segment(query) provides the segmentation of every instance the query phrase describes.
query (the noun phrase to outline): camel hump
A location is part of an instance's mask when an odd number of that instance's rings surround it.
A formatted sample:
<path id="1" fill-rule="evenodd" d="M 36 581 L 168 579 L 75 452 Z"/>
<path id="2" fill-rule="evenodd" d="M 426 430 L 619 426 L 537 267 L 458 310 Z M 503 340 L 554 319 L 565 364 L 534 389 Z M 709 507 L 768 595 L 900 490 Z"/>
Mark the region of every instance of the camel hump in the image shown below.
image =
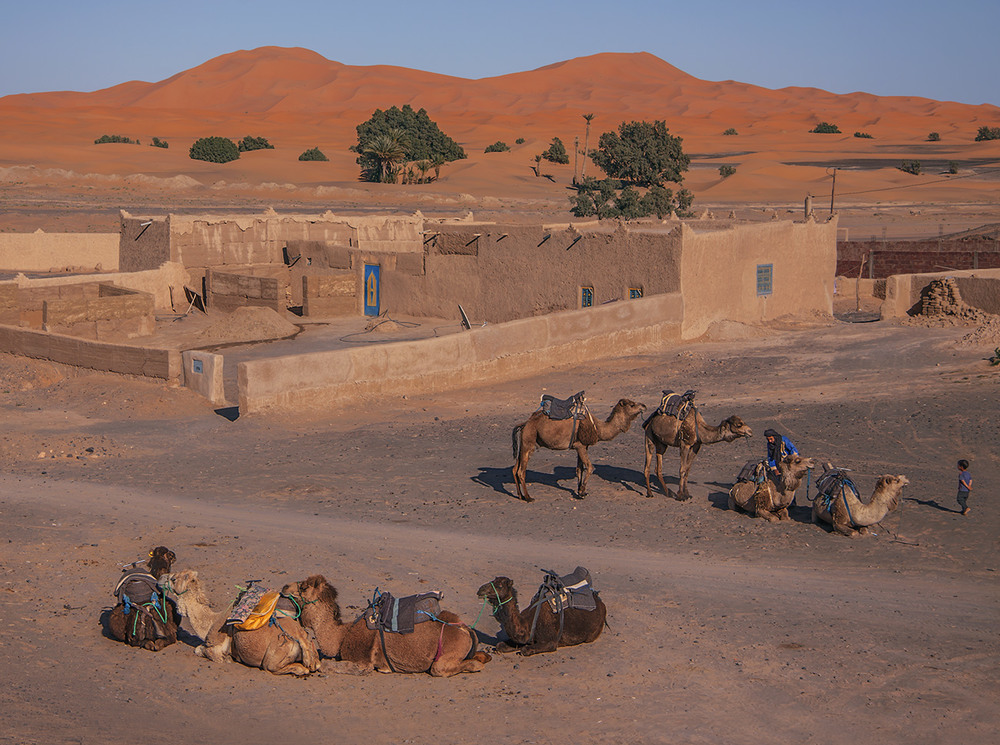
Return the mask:
<path id="1" fill-rule="evenodd" d="M 856 486 L 847 474 L 846 470 L 832 467 L 818 478 L 816 484 L 818 492 L 816 498 L 820 501 L 822 508 L 829 511 L 834 500 L 850 491 L 856 498 L 860 499 L 860 494 Z"/>

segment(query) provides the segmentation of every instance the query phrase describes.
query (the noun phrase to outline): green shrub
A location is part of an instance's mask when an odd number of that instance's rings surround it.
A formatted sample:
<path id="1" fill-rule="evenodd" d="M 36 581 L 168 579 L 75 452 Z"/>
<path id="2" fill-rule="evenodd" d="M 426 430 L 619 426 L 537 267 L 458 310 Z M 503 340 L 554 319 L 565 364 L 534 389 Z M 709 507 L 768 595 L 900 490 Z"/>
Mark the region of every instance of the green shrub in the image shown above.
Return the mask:
<path id="1" fill-rule="evenodd" d="M 921 161 L 905 161 L 899 166 L 899 170 L 914 175 L 920 175 L 922 168 Z"/>
<path id="2" fill-rule="evenodd" d="M 731 165 L 723 165 L 719 167 L 719 173 L 722 178 L 727 178 L 732 175 L 736 173 L 736 168 Z"/>
<path id="3" fill-rule="evenodd" d="M 734 128 L 727 128 L 723 133 L 723 135 L 728 136 L 733 136 L 738 135 L 738 131 Z"/>
<path id="4" fill-rule="evenodd" d="M 935 131 L 936 132 L 930 132 L 927 137 L 927 141 L 936 142 L 941 140 L 941 137 L 939 133 Z"/>
<path id="5" fill-rule="evenodd" d="M 463 148 L 453 139 L 441 131 L 438 125 L 431 120 L 425 109 L 415 111 L 407 104 L 401 108 L 394 106 L 385 111 L 377 109 L 369 120 L 357 126 L 358 143 L 349 149 L 359 154 L 356 161 L 361 168 L 361 178 L 367 181 L 395 183 L 394 171 L 399 163 L 429 160 L 438 179 L 441 166 L 449 162 L 467 157 Z"/>
<path id="6" fill-rule="evenodd" d="M 839 126 L 826 122 L 821 122 L 812 130 L 809 131 L 812 133 L 823 133 L 840 134 Z"/>
<path id="7" fill-rule="evenodd" d="M 239 159 L 240 155 L 237 145 L 230 139 L 224 137 L 212 136 L 198 139 L 191 147 L 189 153 L 189 158 L 216 163 L 224 163 Z"/>
<path id="8" fill-rule="evenodd" d="M 686 189 L 682 189 L 675 195 L 671 190 L 660 185 L 651 186 L 646 193 L 640 197 L 638 190 L 630 184 L 623 187 L 620 181 L 609 178 L 600 181 L 591 177 L 585 177 L 576 184 L 577 194 L 570 198 L 572 215 L 579 217 L 587 217 L 596 216 L 600 219 L 632 219 L 655 215 L 662 219 L 674 212 L 681 214 L 689 209 L 693 201 L 693 194 Z"/>
<path id="9" fill-rule="evenodd" d="M 983 126 L 979 128 L 975 141 L 983 141 L 1000 139 L 1000 127 L 993 127 Z"/>
<path id="10" fill-rule="evenodd" d="M 520 145 L 525 143 L 525 138 L 521 137 L 520 137 L 515 140 L 515 145 Z"/>
<path id="11" fill-rule="evenodd" d="M 668 181 L 682 183 L 683 172 L 688 170 L 691 158 L 682 151 L 682 138 L 670 135 L 664 121 L 657 120 L 651 123 L 646 121 L 621 122 L 617 132 L 605 132 L 599 137 L 598 149 L 588 154 L 595 164 L 610 177 L 642 187 L 650 187 Z"/>
<path id="12" fill-rule="evenodd" d="M 169 143 L 164 140 L 162 140 L 157 137 L 152 138 L 151 146 L 155 147 L 164 148 L 164 149 L 169 148 Z"/>
<path id="13" fill-rule="evenodd" d="M 486 153 L 501 152 L 505 152 L 510 150 L 509 146 L 505 142 L 501 141 L 497 141 L 497 142 L 486 147 L 484 151 Z"/>
<path id="14" fill-rule="evenodd" d="M 873 139 L 873 136 L 871 134 L 864 132 L 856 131 L 853 136 L 856 138 L 869 139 Z"/>
<path id="15" fill-rule="evenodd" d="M 103 135 L 94 141 L 95 144 L 120 143 L 131 144 L 140 144 L 138 140 L 134 140 L 124 136 L 116 135 Z"/>
<path id="16" fill-rule="evenodd" d="M 549 148 L 542 153 L 543 158 L 551 162 L 559 164 L 569 164 L 569 157 L 565 147 L 560 138 L 554 136 Z"/>
<path id="17" fill-rule="evenodd" d="M 952 174 L 957 174 L 959 169 L 959 165 L 957 161 L 949 161 L 947 173 Z"/>
<path id="18" fill-rule="evenodd" d="M 265 149 L 274 149 L 274 148 L 265 137 L 253 137 L 248 135 L 243 138 L 238 145 L 238 150 L 241 152 L 247 152 Z"/>
<path id="19" fill-rule="evenodd" d="M 318 147 L 314 147 L 303 152 L 298 158 L 299 161 L 328 161 L 327 157 Z"/>

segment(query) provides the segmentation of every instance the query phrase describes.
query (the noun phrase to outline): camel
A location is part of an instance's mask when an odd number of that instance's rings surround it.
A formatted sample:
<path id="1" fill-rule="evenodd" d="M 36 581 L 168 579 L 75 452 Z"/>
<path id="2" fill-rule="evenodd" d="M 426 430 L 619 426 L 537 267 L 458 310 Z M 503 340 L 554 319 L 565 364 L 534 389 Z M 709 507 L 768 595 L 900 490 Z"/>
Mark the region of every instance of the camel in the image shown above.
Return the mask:
<path id="1" fill-rule="evenodd" d="M 576 449 L 577 455 L 577 499 L 585 498 L 588 479 L 594 468 L 588 454 L 588 447 L 600 442 L 608 441 L 629 430 L 634 420 L 646 409 L 646 405 L 623 398 L 615 406 L 605 422 L 595 420 L 587 408 L 585 418 L 578 420 L 570 419 L 554 420 L 540 410 L 533 413 L 526 422 L 515 427 L 512 432 L 512 446 L 515 463 L 512 469 L 518 497 L 527 502 L 535 501 L 528 494 L 526 479 L 527 465 L 534 450 L 539 446 L 554 450 Z"/>
<path id="2" fill-rule="evenodd" d="M 415 624 L 411 633 L 383 633 L 367 627 L 364 614 L 350 624 L 342 624 L 336 589 L 321 575 L 313 575 L 303 581 L 286 585 L 281 593 L 291 598 L 302 608 L 301 623 L 315 634 L 320 653 L 325 657 L 340 659 L 333 667 L 334 672 L 361 675 L 373 672 L 426 673 L 436 677 L 449 677 L 460 673 L 479 672 L 492 658 L 486 652 L 477 650 L 478 640 L 475 631 L 463 623 L 455 613 L 442 610 L 437 618 Z"/>
<path id="3" fill-rule="evenodd" d="M 795 492 L 809 469 L 815 467 L 814 459 L 792 454 L 785 457 L 777 465 L 780 476 L 776 478 L 769 472 L 763 483 L 741 482 L 734 484 L 729 493 L 729 509 L 734 510 L 739 508 L 757 517 L 763 518 L 770 522 L 777 520 L 789 520 L 788 509 L 795 497 Z"/>
<path id="4" fill-rule="evenodd" d="M 545 599 L 540 601 L 540 592 L 535 594 L 528 608 L 522 611 L 518 607 L 517 593 L 512 580 L 502 575 L 478 588 L 477 595 L 491 605 L 494 614 L 510 641 L 497 644 L 496 651 L 502 653 L 516 651 L 523 656 L 555 651 L 558 647 L 571 646 L 595 641 L 601 634 L 606 623 L 607 611 L 605 604 L 595 592 L 596 609 L 592 611 L 569 608 L 564 608 L 562 620 Z"/>
<path id="5" fill-rule="evenodd" d="M 687 487 L 689 471 L 702 445 L 733 441 L 739 438 L 752 436 L 752 429 L 737 416 L 731 416 L 720 423 L 719 427 L 713 427 L 706 422 L 696 407 L 692 405 L 683 420 L 664 414 L 659 411 L 653 413 L 643 424 L 645 435 L 645 456 L 644 473 L 648 498 L 653 496 L 650 485 L 650 464 L 655 454 L 656 462 L 656 475 L 665 494 L 679 501 L 688 501 L 691 497 Z M 666 486 L 662 476 L 662 457 L 668 447 L 678 447 L 680 452 L 679 487 L 676 494 Z"/>
<path id="6" fill-rule="evenodd" d="M 853 538 L 859 535 L 869 535 L 869 526 L 877 524 L 891 511 L 899 507 L 901 490 L 909 483 L 907 476 L 886 474 L 880 477 L 877 482 L 871 498 L 868 503 L 862 502 L 850 488 L 836 490 L 830 503 L 825 501 L 822 494 L 817 496 L 813 504 L 812 522 L 817 524 L 821 521 L 831 524 L 835 532 Z"/>
<path id="7" fill-rule="evenodd" d="M 165 647 L 176 642 L 179 622 L 174 605 L 161 593 L 155 592 L 152 586 L 158 579 L 168 572 L 176 558 L 175 553 L 162 545 L 151 550 L 146 565 L 148 573 L 137 570 L 132 571 L 126 570 L 127 574 L 134 576 L 139 575 L 137 585 L 131 582 L 123 575 L 124 593 L 132 593 L 127 613 L 124 599 L 113 608 L 108 617 L 108 630 L 115 639 L 152 651 L 159 651 Z"/>
<path id="8" fill-rule="evenodd" d="M 223 662 L 229 659 L 276 674 L 307 675 L 319 669 L 319 655 L 315 644 L 296 619 L 289 617 L 279 618 L 252 631 L 237 630 L 226 623 L 230 607 L 220 612 L 214 611 L 209 605 L 196 571 L 185 570 L 176 573 L 163 575 L 159 584 L 174 600 L 180 613 L 188 618 L 196 634 L 204 643 L 195 649 L 195 654 L 215 662 Z"/>

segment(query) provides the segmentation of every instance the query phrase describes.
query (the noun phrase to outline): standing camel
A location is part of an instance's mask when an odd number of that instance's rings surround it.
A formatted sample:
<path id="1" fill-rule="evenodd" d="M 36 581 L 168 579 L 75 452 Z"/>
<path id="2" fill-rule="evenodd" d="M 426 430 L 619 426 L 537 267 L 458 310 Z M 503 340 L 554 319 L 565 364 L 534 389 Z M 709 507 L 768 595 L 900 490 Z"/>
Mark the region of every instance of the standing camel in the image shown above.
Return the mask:
<path id="1" fill-rule="evenodd" d="M 157 580 L 169 571 L 176 558 L 174 552 L 163 546 L 159 546 L 150 551 L 146 566 L 147 571 L 133 565 L 125 570 L 116 590 L 116 595 L 121 595 L 121 601 L 113 608 L 108 617 L 108 630 L 115 639 L 153 651 L 159 651 L 177 640 L 178 619 L 174 606 L 157 587 Z"/>
<path id="2" fill-rule="evenodd" d="M 777 463 L 778 477 L 769 472 L 761 484 L 746 481 L 738 482 L 731 488 L 728 501 L 729 509 L 734 510 L 738 507 L 751 514 L 769 521 L 790 519 L 788 509 L 794 499 L 796 491 L 809 470 L 815 467 L 815 460 L 797 455 L 787 455 Z"/>
<path id="3" fill-rule="evenodd" d="M 910 483 L 905 475 L 886 475 L 879 477 L 872 496 L 868 503 L 862 502 L 851 488 L 836 489 L 827 500 L 821 492 L 813 503 L 812 523 L 825 522 L 831 524 L 835 532 L 853 538 L 859 535 L 869 535 L 868 527 L 877 524 L 891 511 L 898 507 L 902 488 Z"/>
<path id="4" fill-rule="evenodd" d="M 733 441 L 739 438 L 752 436 L 752 429 L 737 416 L 731 416 L 715 427 L 708 424 L 695 406 L 690 406 L 683 420 L 656 410 L 643 424 L 645 435 L 645 453 L 644 474 L 648 498 L 653 496 L 650 485 L 650 464 L 655 454 L 656 474 L 665 495 L 680 501 L 691 499 L 687 486 L 689 471 L 702 445 Z M 679 490 L 676 494 L 666 486 L 662 476 L 662 457 L 668 447 L 680 448 Z"/>
<path id="5" fill-rule="evenodd" d="M 634 420 L 646 409 L 646 405 L 622 398 L 615 406 L 605 422 L 595 420 L 587 407 L 583 419 L 553 420 L 541 410 L 535 411 L 526 422 L 515 427 L 512 432 L 512 446 L 515 463 L 512 469 L 518 497 L 527 502 L 535 501 L 528 494 L 526 482 L 527 465 L 534 450 L 539 446 L 553 450 L 575 449 L 577 453 L 577 498 L 585 498 L 588 479 L 594 468 L 588 454 L 588 447 L 600 442 L 609 441 L 630 428 Z"/>
<path id="6" fill-rule="evenodd" d="M 460 673 L 481 671 L 492 658 L 485 651 L 477 651 L 478 639 L 475 631 L 464 624 L 456 614 L 443 610 L 433 619 L 414 624 L 412 633 L 381 633 L 376 629 L 368 629 L 365 614 L 350 624 L 342 624 L 336 589 L 321 575 L 314 575 L 301 582 L 286 585 L 281 593 L 292 598 L 302 610 L 302 624 L 315 634 L 320 652 L 326 658 L 340 657 L 340 662 L 334 666 L 334 672 L 353 674 L 367 674 L 373 671 L 410 673 L 427 672 L 436 677 L 448 677 Z"/>
<path id="7" fill-rule="evenodd" d="M 229 607 L 220 612 L 214 611 L 209 605 L 195 570 L 183 570 L 177 573 L 164 575 L 160 580 L 160 586 L 174 599 L 181 614 L 189 618 L 195 632 L 205 643 L 195 649 L 195 654 L 215 662 L 224 662 L 229 659 L 276 674 L 289 674 L 304 676 L 319 669 L 319 655 L 315 644 L 295 618 L 285 617 L 250 631 L 237 630 L 227 623 Z"/>

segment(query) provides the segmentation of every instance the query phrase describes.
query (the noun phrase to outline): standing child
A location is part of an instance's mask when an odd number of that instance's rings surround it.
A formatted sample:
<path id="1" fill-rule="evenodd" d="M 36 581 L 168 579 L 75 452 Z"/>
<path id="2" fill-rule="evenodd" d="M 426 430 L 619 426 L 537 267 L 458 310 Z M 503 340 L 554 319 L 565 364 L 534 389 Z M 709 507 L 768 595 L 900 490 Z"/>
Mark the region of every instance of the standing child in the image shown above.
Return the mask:
<path id="1" fill-rule="evenodd" d="M 966 516 L 970 511 L 967 500 L 972 489 L 972 477 L 968 470 L 970 464 L 967 460 L 963 459 L 958 461 L 957 465 L 959 472 L 959 483 L 957 497 L 958 504 L 962 508 L 961 513 Z"/>

